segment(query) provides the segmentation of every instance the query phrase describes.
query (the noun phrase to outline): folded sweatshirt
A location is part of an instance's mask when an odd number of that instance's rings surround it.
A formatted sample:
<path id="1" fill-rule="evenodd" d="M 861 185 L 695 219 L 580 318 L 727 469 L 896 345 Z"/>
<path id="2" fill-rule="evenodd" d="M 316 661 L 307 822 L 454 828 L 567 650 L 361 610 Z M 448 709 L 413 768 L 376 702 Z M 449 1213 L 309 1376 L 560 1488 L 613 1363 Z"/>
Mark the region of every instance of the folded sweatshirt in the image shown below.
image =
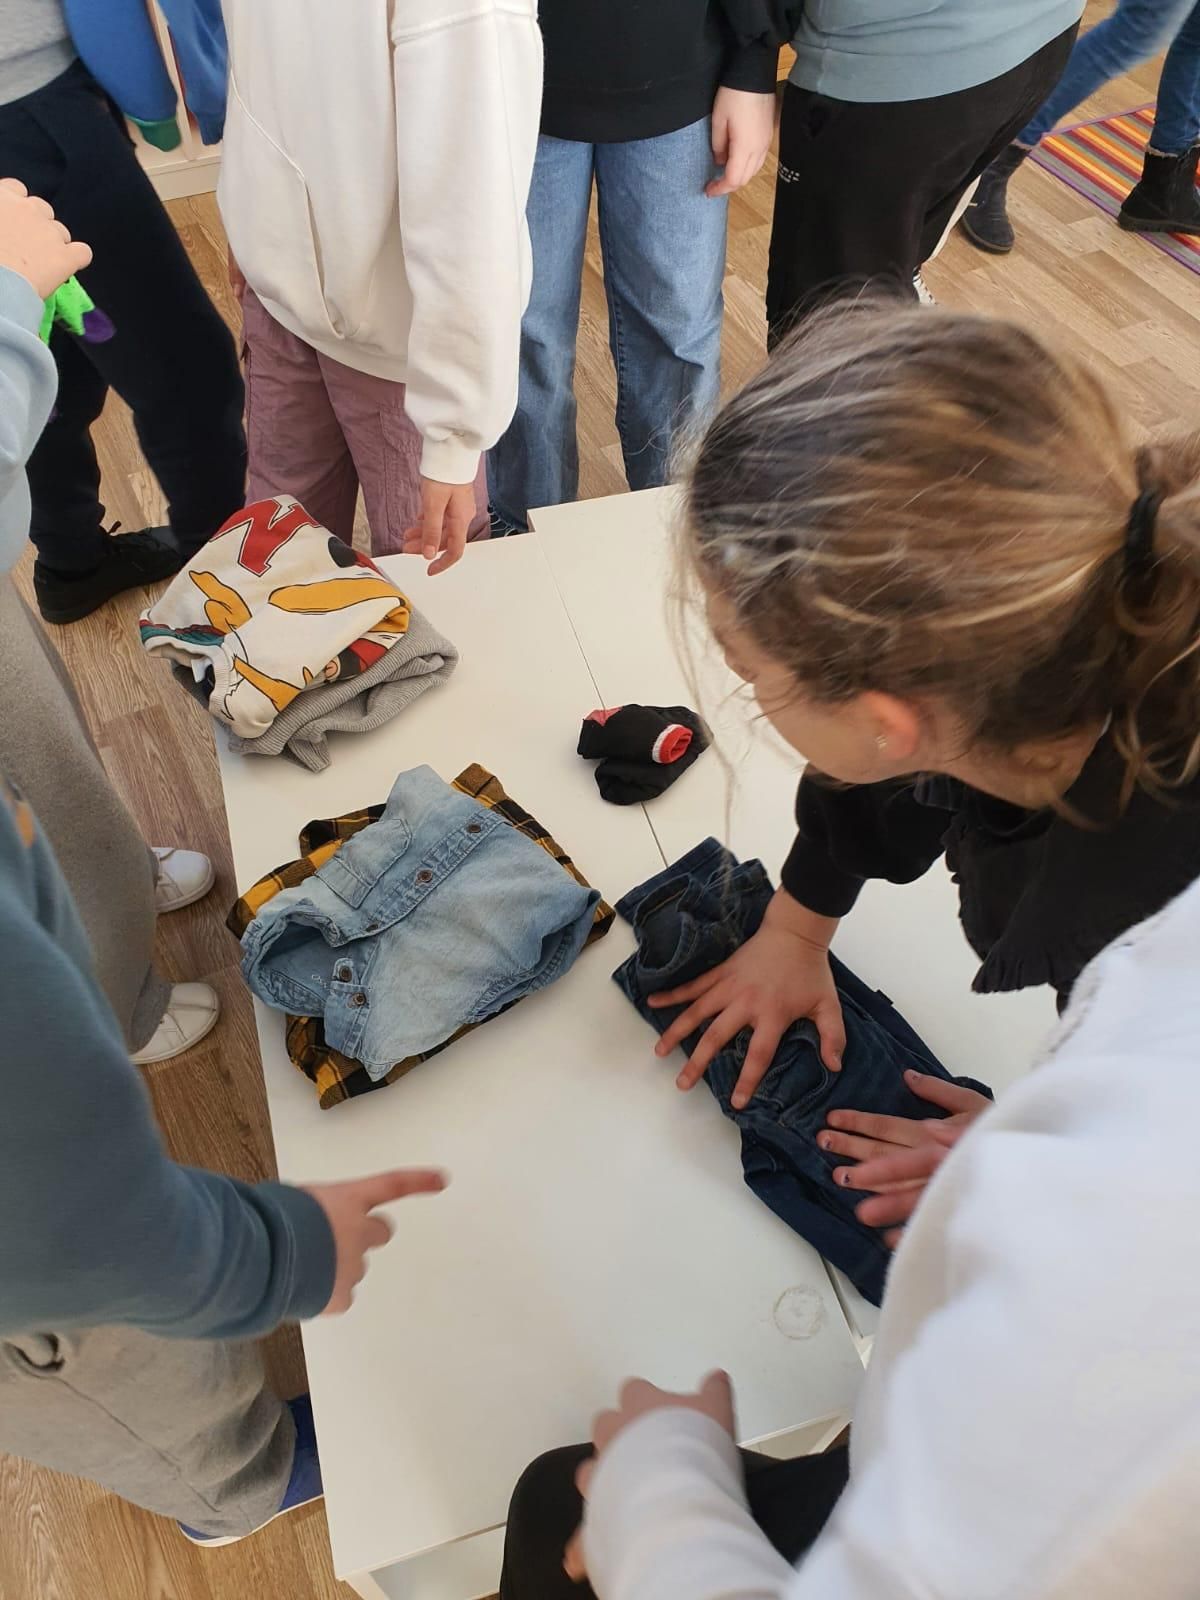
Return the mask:
<path id="1" fill-rule="evenodd" d="M 329 735 L 335 733 L 369 733 L 387 724 L 429 689 L 443 683 L 456 668 L 459 651 L 435 629 L 416 608 L 411 609 L 406 634 L 358 677 L 343 677 L 333 682 L 313 685 L 286 707 L 263 734 L 247 740 L 229 731 L 228 746 L 236 754 L 268 756 L 286 755 L 314 773 L 330 766 Z M 192 688 L 191 674 L 176 667 L 177 674 Z"/>
<path id="2" fill-rule="evenodd" d="M 188 562 L 139 623 L 143 648 L 181 665 L 206 686 L 208 711 L 242 739 L 255 739 L 271 728 L 277 717 L 313 686 L 360 676 L 406 636 L 412 611 L 403 593 L 373 562 L 315 523 L 290 495 L 260 501 L 235 514 Z"/>

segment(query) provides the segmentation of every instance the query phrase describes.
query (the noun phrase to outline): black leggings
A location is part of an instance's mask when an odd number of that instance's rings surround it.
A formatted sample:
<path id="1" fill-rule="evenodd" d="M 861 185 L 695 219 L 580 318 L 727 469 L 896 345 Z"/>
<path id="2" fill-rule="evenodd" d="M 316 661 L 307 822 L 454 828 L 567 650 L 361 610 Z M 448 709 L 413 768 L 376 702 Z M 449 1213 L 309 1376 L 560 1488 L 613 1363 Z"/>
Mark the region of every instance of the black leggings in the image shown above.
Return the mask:
<path id="1" fill-rule="evenodd" d="M 509 1515 L 500 1600 L 595 1600 L 590 1585 L 577 1585 L 566 1576 L 562 1565 L 565 1546 L 581 1521 L 582 1503 L 574 1482 L 576 1469 L 592 1453 L 589 1446 L 561 1449 L 539 1458 L 524 1474 L 515 1491 Z M 824 1454 L 806 1456 L 784 1462 L 746 1452 L 742 1456 L 750 1512 L 767 1538 L 784 1558 L 794 1564 L 817 1538 L 837 1503 L 848 1477 L 848 1449 L 840 1446 Z"/>
<path id="2" fill-rule="evenodd" d="M 788 84 L 783 102 L 767 296 L 768 322 L 773 343 L 821 299 L 870 284 L 912 296 L 914 275 L 935 249 L 968 187 L 1024 126 L 1060 78 L 1078 29 L 1074 26 L 1023 63 L 998 78 L 963 91 L 920 100 L 880 103 L 840 101 Z"/>
<path id="3" fill-rule="evenodd" d="M 115 106 L 78 62 L 51 84 L 0 109 L 0 174 L 18 178 L 35 194 L 47 200 L 73 236 L 91 245 L 95 258 L 80 280 L 117 329 L 111 341 L 92 345 L 58 329 L 51 340 L 59 375 L 57 408 L 29 462 L 33 540 L 43 563 L 63 572 L 87 571 L 103 559 L 107 546 L 99 493 L 100 472 L 90 434 L 111 386 L 130 407 L 141 448 L 167 499 L 171 526 L 186 553 L 201 545 L 243 501 L 246 463 L 242 381 L 233 339 L 197 276 L 175 229 L 143 170 Z"/>

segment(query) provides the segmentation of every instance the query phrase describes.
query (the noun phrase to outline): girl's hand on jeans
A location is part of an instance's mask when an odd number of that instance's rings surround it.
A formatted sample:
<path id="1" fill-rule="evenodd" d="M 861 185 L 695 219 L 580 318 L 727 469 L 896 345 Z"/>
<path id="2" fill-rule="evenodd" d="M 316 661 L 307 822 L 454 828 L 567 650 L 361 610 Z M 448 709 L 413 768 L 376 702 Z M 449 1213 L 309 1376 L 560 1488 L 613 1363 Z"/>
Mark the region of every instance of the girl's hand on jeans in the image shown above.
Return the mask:
<path id="1" fill-rule="evenodd" d="M 817 1137 L 821 1149 L 859 1163 L 834 1169 L 835 1182 L 852 1189 L 874 1192 L 856 1208 L 856 1215 L 863 1225 L 886 1229 L 885 1242 L 894 1249 L 931 1178 L 965 1132 L 994 1103 L 983 1094 L 933 1076 L 911 1071 L 904 1075 L 911 1092 L 950 1113 L 945 1119 L 902 1118 L 852 1111 L 830 1112 L 826 1130 Z"/>
<path id="2" fill-rule="evenodd" d="M 743 187 L 753 179 L 763 166 L 774 135 L 776 100 L 774 92 L 760 93 L 723 87 L 718 90 L 712 113 L 712 145 L 714 161 L 724 169 L 722 176 L 709 182 L 705 191 L 710 198 L 728 195 Z"/>
<path id="3" fill-rule="evenodd" d="M 828 959 L 828 944 L 837 920 L 815 916 L 781 889 L 774 895 L 759 930 L 726 961 L 687 985 L 648 997 L 651 1007 L 687 1006 L 660 1039 L 655 1054 L 666 1058 L 686 1037 L 708 1022 L 704 1035 L 676 1081 L 681 1089 L 690 1090 L 701 1078 L 714 1058 L 743 1028 L 752 1028 L 752 1036 L 732 1099 L 733 1108 L 742 1110 L 767 1072 L 786 1029 L 799 1018 L 811 1018 L 820 1033 L 822 1061 L 830 1071 L 839 1071 L 846 1040 L 841 1008 Z"/>
<path id="4" fill-rule="evenodd" d="M 8 268 L 27 280 L 41 299 L 47 300 L 74 274 L 86 268 L 92 260 L 92 250 L 85 244 L 73 241 L 66 227 L 56 220 L 52 207 L 44 200 L 30 196 L 24 184 L 13 178 L 2 178 L 0 182 L 0 267 Z"/>
<path id="5" fill-rule="evenodd" d="M 387 1244 L 394 1233 L 391 1222 L 377 1212 L 377 1208 L 410 1196 L 441 1193 L 448 1180 L 437 1171 L 399 1170 L 373 1177 L 340 1183 L 303 1186 L 324 1210 L 334 1238 L 336 1263 L 334 1287 L 322 1315 L 335 1315 L 347 1311 L 352 1304 L 354 1288 L 366 1274 L 368 1253 Z"/>
<path id="6" fill-rule="evenodd" d="M 692 1410 L 709 1417 L 736 1439 L 734 1396 L 729 1375 L 722 1371 L 715 1371 L 706 1378 L 697 1392 L 689 1394 L 669 1393 L 642 1379 L 629 1380 L 622 1386 L 615 1409 L 597 1415 L 593 1425 L 594 1456 L 580 1465 L 576 1477 L 577 1488 L 586 1500 L 596 1466 L 604 1452 L 623 1431 L 648 1413 L 663 1409 Z M 564 1569 L 575 1582 L 584 1582 L 587 1576 L 583 1553 L 581 1532 L 577 1532 L 568 1545 L 564 1557 Z"/>
<path id="7" fill-rule="evenodd" d="M 421 522 L 405 532 L 404 553 L 421 555 L 429 563 L 429 576 L 437 575 L 455 564 L 463 555 L 470 526 L 477 513 L 474 483 L 450 484 L 421 477 Z"/>

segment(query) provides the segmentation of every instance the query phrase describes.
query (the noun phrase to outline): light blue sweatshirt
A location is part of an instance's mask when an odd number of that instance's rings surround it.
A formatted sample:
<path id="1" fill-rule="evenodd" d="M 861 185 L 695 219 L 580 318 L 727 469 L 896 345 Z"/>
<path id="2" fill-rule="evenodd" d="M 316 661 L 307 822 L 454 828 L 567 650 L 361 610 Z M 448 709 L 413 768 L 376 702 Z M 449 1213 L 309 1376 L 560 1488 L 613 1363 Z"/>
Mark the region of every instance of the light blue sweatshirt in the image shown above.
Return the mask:
<path id="1" fill-rule="evenodd" d="M 249 1337 L 322 1310 L 332 1289 L 335 1247 L 324 1211 L 307 1192 L 276 1183 L 252 1185 L 174 1163 L 167 1155 L 137 1069 L 131 1064 L 119 1027 L 92 974 L 90 951 L 66 883 L 36 821 L 0 775 L 0 1243 L 0 1336 L 72 1326 L 132 1324 L 166 1336 Z M 0 267 L 0 582 L 24 549 L 30 521 L 24 464 L 54 403 L 56 366 L 37 336 L 43 304 L 26 280 Z"/>
<path id="2" fill-rule="evenodd" d="M 1080 20 L 1084 0 L 805 0 L 794 41 L 797 58 L 789 81 L 830 98 L 853 102 L 899 102 L 947 95 L 990 81 L 1015 68 Z M 793 16 L 797 7 L 790 3 L 786 10 Z"/>

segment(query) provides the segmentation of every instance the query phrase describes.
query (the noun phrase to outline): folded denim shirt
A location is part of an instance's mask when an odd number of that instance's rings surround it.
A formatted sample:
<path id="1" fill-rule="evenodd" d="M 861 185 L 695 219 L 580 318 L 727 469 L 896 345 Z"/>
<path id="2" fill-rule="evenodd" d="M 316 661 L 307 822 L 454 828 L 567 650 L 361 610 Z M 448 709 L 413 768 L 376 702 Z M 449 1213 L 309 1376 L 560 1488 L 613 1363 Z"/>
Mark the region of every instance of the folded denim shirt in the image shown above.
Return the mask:
<path id="1" fill-rule="evenodd" d="M 309 855 L 267 876 L 241 899 L 228 920 L 243 941 L 243 972 L 252 990 L 270 1006 L 289 1013 L 289 1052 L 319 1087 L 323 1107 L 390 1081 L 470 1029 L 563 975 L 586 943 L 609 929 L 614 915 L 541 826 L 481 767 L 471 767 L 450 787 L 426 767 L 399 776 L 386 805 L 305 829 Z"/>
<path id="2" fill-rule="evenodd" d="M 832 1109 L 851 1109 L 920 1119 L 944 1115 L 910 1092 L 902 1074 L 911 1068 L 991 1095 L 983 1084 L 951 1076 L 888 1000 L 830 956 L 848 1037 L 841 1073 L 830 1073 L 821 1060 L 818 1029 L 805 1018 L 786 1031 L 771 1066 L 745 1110 L 735 1111 L 730 1103 L 751 1035 L 744 1029 L 713 1059 L 705 1078 L 723 1110 L 741 1129 L 743 1171 L 748 1186 L 784 1221 L 844 1272 L 867 1299 L 879 1305 L 891 1254 L 878 1231 L 862 1225 L 853 1213 L 863 1194 L 836 1186 L 831 1171 L 845 1159 L 823 1153 L 815 1141 Z M 741 863 L 716 840 L 709 839 L 617 902 L 617 912 L 634 926 L 639 950 L 613 974 L 615 980 L 640 1013 L 661 1035 L 684 1008 L 650 1009 L 646 997 L 689 982 L 726 959 L 757 931 L 774 890 L 760 861 Z M 699 1030 L 684 1042 L 689 1055 L 702 1037 Z"/>

